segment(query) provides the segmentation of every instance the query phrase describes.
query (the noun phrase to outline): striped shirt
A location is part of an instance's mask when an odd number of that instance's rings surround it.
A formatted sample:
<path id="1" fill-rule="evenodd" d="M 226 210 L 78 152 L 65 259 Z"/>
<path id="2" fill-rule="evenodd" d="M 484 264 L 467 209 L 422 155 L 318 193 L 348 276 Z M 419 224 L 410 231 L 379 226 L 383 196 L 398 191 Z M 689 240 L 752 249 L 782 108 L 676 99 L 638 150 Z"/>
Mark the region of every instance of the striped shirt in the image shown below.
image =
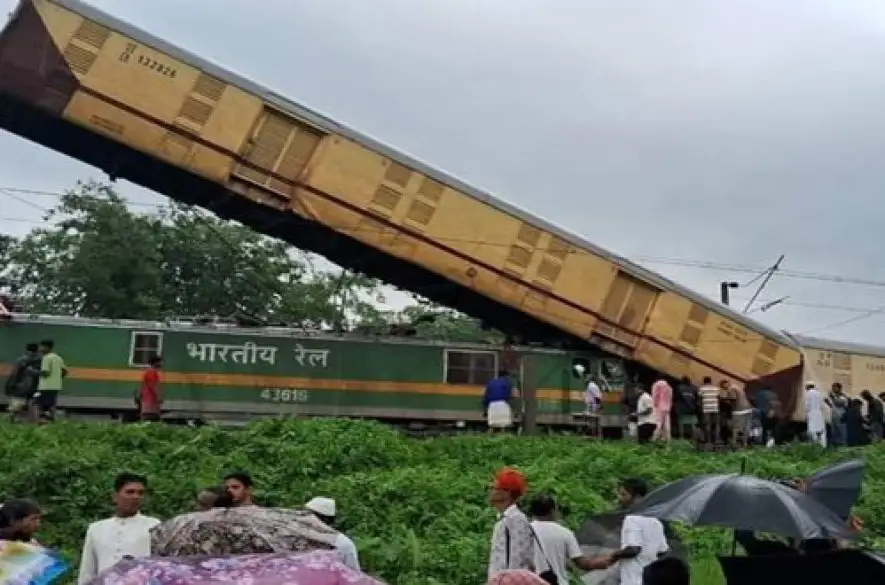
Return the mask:
<path id="1" fill-rule="evenodd" d="M 702 406 L 702 412 L 706 414 L 719 413 L 719 390 L 716 386 L 710 385 L 704 385 L 699 388 L 699 394 L 701 398 Z"/>

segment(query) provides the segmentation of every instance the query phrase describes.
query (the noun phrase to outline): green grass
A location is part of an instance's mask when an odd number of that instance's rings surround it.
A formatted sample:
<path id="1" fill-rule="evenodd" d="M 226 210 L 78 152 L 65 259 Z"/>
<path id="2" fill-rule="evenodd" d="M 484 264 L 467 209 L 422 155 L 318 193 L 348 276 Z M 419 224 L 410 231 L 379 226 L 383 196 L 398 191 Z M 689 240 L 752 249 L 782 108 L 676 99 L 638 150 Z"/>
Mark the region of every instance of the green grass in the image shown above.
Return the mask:
<path id="1" fill-rule="evenodd" d="M 725 580 L 718 562 L 715 558 L 709 558 L 700 557 L 692 559 L 691 563 L 692 585 L 723 585 Z"/>
<path id="2" fill-rule="evenodd" d="M 507 437 L 467 436 L 422 440 L 409 439 L 386 427 L 370 423 L 330 420 L 295 422 L 263 422 L 235 432 L 209 427 L 198 430 L 157 426 L 59 423 L 45 428 L 0 424 L 0 495 L 34 496 L 47 510 L 46 523 L 39 539 L 75 560 L 87 524 L 110 513 L 110 484 L 115 474 L 127 469 L 148 475 L 152 494 L 146 512 L 165 518 L 190 508 L 197 488 L 217 483 L 224 471 L 248 468 L 260 487 L 264 504 L 298 507 L 315 494 L 337 498 L 343 529 L 357 541 L 365 568 L 393 585 L 475 585 L 483 582 L 494 515 L 486 503 L 486 489 L 496 467 L 515 465 L 527 474 L 531 492 L 552 491 L 571 511 L 566 522 L 575 528 L 587 515 L 611 509 L 618 480 L 626 476 L 642 476 L 655 486 L 696 473 L 738 471 L 743 458 L 748 456 L 748 472 L 768 477 L 788 478 L 806 474 L 837 460 L 864 455 L 869 463 L 868 476 L 859 512 L 871 534 L 885 531 L 885 456 L 881 448 L 825 453 L 806 445 L 779 451 L 719 454 L 696 453 L 685 445 L 643 448 L 632 443 L 592 442 L 572 437 Z M 729 552 L 730 534 L 720 529 L 686 528 L 683 532 L 691 555 L 694 585 L 721 585 L 722 577 L 715 556 Z"/>

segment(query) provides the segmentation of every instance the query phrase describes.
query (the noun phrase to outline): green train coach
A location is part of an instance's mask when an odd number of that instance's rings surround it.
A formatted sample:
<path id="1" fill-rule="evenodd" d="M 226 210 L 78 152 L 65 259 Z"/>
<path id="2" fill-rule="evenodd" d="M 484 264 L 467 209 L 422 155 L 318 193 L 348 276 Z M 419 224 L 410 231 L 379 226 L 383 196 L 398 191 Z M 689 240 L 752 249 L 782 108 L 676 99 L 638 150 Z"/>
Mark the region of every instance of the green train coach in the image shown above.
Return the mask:
<path id="1" fill-rule="evenodd" d="M 14 314 L 0 325 L 0 373 L 4 378 L 27 343 L 51 338 L 70 371 L 58 405 L 64 416 L 131 416 L 135 408 L 133 399 L 144 368 L 153 354 L 163 356 L 164 419 L 238 424 L 258 417 L 319 416 L 369 418 L 399 423 L 471 426 L 483 423 L 481 397 L 484 385 L 502 367 L 514 375 L 518 388 L 531 388 L 535 397 L 537 424 L 553 426 L 579 425 L 573 415 L 584 411 L 583 381 L 574 372 L 578 363 L 600 378 L 606 394 L 602 426 L 619 426 L 618 399 L 626 381 L 624 362 L 599 353 L 427 341 L 406 337 L 387 337 L 321 333 L 285 328 L 247 328 L 225 323 L 199 323 L 191 321 L 151 322 Z"/>

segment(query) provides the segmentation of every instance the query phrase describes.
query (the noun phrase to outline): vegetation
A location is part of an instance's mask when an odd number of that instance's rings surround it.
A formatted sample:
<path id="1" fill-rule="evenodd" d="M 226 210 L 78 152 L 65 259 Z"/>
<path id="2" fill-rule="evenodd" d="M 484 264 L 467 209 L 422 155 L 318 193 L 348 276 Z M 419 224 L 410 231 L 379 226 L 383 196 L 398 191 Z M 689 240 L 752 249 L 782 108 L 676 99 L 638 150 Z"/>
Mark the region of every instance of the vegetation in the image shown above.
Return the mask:
<path id="1" fill-rule="evenodd" d="M 578 438 L 556 437 L 531 438 L 472 436 L 414 441 L 378 424 L 332 420 L 256 423 L 243 430 L 169 428 L 162 426 L 58 423 L 47 427 L 0 425 L 0 495 L 37 498 L 48 512 L 39 539 L 76 560 L 87 523 L 110 513 L 110 484 L 115 473 L 128 469 L 148 475 L 152 494 L 146 512 L 165 518 L 190 509 L 197 488 L 218 482 L 223 472 L 234 469 L 249 469 L 260 487 L 262 504 L 298 507 L 315 494 L 337 498 L 344 530 L 356 539 L 365 568 L 393 584 L 426 584 L 475 585 L 482 583 L 494 515 L 486 503 L 486 491 L 494 470 L 505 464 L 516 465 L 528 475 L 531 491 L 550 490 L 571 510 L 567 521 L 575 528 L 586 515 L 611 508 L 618 478 L 637 474 L 656 484 L 701 472 L 731 472 L 740 468 L 741 454 L 700 454 L 678 445 L 665 448 L 643 447 L 628 443 L 592 443 Z M 862 455 L 870 462 L 864 497 L 858 511 L 871 534 L 885 532 L 885 456 L 880 449 L 824 454 L 811 447 L 799 446 L 787 451 L 752 452 L 748 472 L 771 477 L 792 477 L 806 474 L 838 459 Z M 686 530 L 697 585 L 720 585 L 721 579 L 714 556 L 728 550 L 728 534 L 720 530 L 695 528 Z"/>
<path id="2" fill-rule="evenodd" d="M 483 330 L 478 322 L 455 312 L 422 301 L 401 311 L 384 311 L 382 284 L 365 276 L 341 270 L 236 223 L 224 221 L 197 209 L 172 203 L 143 213 L 135 212 L 110 184 L 86 182 L 65 193 L 46 215 L 47 224 L 33 230 L 20 240 L 0 234 L 0 293 L 10 294 L 25 311 L 90 317 L 156 320 L 185 316 L 236 318 L 262 323 L 383 333 L 398 325 L 399 330 L 413 326 L 418 336 L 460 341 L 495 341 L 499 335 Z"/>

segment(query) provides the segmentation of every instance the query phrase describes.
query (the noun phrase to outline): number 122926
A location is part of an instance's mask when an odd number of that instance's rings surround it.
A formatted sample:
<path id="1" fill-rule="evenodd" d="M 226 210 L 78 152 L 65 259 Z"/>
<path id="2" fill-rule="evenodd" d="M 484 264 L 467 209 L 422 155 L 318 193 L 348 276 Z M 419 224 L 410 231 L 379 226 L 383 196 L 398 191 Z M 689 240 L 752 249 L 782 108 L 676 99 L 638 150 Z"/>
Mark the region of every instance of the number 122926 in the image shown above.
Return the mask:
<path id="1" fill-rule="evenodd" d="M 136 43 L 127 43 L 125 48 L 118 58 L 120 62 L 128 64 L 136 63 L 138 65 L 144 67 L 162 75 L 172 78 L 177 77 L 177 70 L 169 64 L 165 63 L 141 53 L 136 53 L 139 47 Z"/>

